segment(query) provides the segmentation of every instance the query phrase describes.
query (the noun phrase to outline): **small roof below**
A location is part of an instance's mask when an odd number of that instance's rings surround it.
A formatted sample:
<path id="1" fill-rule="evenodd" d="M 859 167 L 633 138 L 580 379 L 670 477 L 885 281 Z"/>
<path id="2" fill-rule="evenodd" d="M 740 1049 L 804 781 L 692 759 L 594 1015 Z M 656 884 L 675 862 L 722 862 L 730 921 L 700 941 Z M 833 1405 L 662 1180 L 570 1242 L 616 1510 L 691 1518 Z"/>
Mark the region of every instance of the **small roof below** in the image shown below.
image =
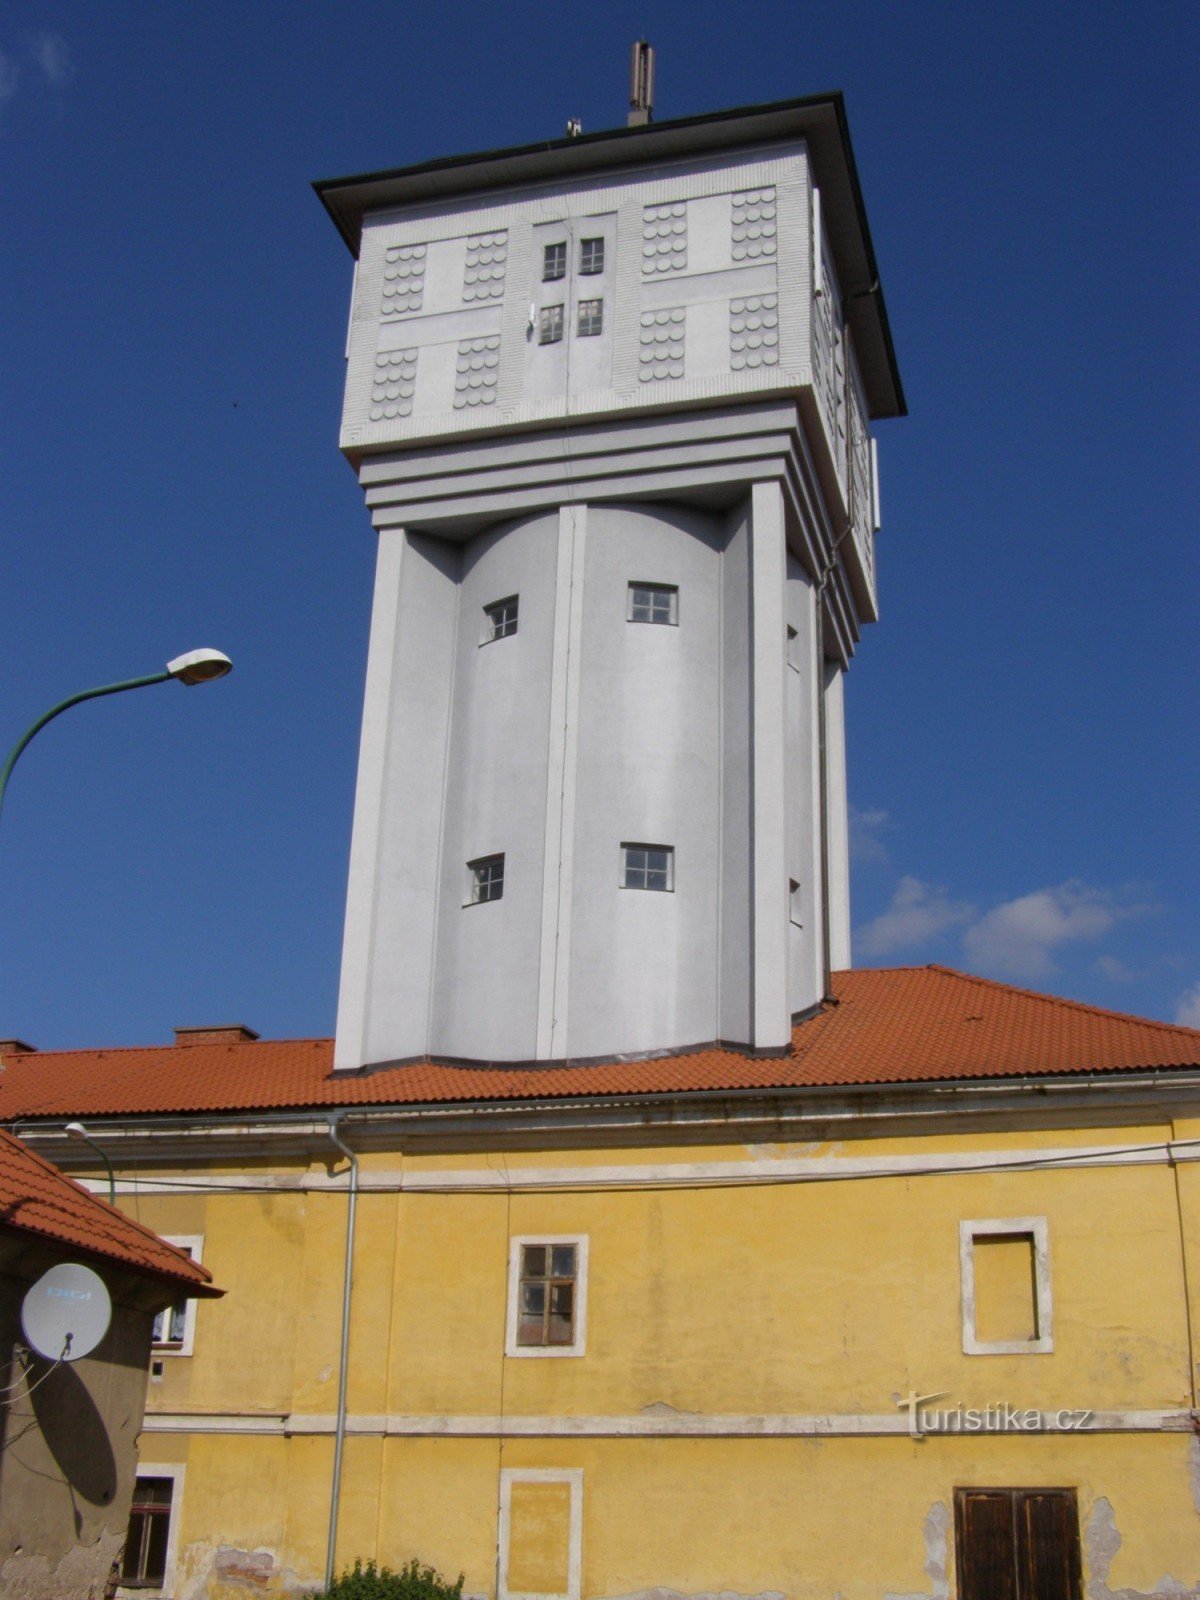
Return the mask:
<path id="1" fill-rule="evenodd" d="M 0 1229 L 29 1236 L 41 1242 L 54 1244 L 69 1252 L 95 1257 L 165 1282 L 190 1296 L 213 1297 L 223 1292 L 212 1285 L 211 1274 L 186 1254 L 91 1193 L 10 1134 L 0 1131 Z"/>
<path id="2" fill-rule="evenodd" d="M 528 145 L 438 159 L 411 166 L 318 181 L 312 185 L 351 251 L 357 257 L 365 213 L 537 182 L 568 181 L 608 170 L 789 139 L 806 140 L 822 201 L 822 215 L 840 271 L 847 318 L 852 329 L 872 417 L 903 416 L 907 411 L 841 93 L 834 92 L 635 127 L 623 127 Z"/>
<path id="3" fill-rule="evenodd" d="M 42 1053 L 9 1061 L 0 1083 L 0 1118 L 59 1122 L 69 1117 L 189 1116 L 253 1111 L 550 1102 L 557 1100 L 758 1091 L 788 1091 L 1200 1070 L 1200 1031 L 1113 1012 L 932 966 L 844 971 L 833 975 L 834 1001 L 794 1026 L 790 1052 L 777 1056 L 752 1056 L 733 1048 L 707 1046 L 672 1055 L 588 1064 L 457 1064 L 430 1060 L 347 1073 L 332 1072 L 332 1040 L 322 1039 Z"/>

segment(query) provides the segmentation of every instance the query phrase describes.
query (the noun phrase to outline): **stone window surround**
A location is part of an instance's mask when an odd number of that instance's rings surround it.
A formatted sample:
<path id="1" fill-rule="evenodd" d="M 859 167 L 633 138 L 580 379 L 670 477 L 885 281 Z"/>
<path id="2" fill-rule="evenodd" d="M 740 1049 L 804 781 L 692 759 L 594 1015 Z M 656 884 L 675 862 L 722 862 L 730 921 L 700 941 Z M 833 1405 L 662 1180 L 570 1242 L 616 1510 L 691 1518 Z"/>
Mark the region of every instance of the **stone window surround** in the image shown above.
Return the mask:
<path id="1" fill-rule="evenodd" d="M 580 1600 L 582 1560 L 582 1512 L 584 1472 L 582 1468 L 547 1469 L 525 1468 L 500 1468 L 498 1600 Z M 553 1596 L 531 1594 L 511 1590 L 508 1581 L 512 1488 L 519 1483 L 564 1483 L 569 1485 L 570 1497 L 568 1559 L 568 1586 L 565 1593 Z"/>
<path id="2" fill-rule="evenodd" d="M 1048 1253 L 1048 1225 L 1046 1217 L 1028 1217 L 961 1220 L 959 1224 L 963 1353 L 969 1355 L 1053 1353 L 1053 1312 Z M 974 1245 L 977 1238 L 1024 1234 L 1032 1239 L 1033 1246 L 1038 1336 L 1032 1340 L 984 1341 L 977 1336 L 975 1325 Z"/>
<path id="3" fill-rule="evenodd" d="M 586 1349 L 588 1284 L 588 1235 L 536 1233 L 509 1237 L 508 1290 L 505 1335 L 505 1353 L 508 1357 L 524 1359 L 546 1359 L 583 1357 Z M 573 1245 L 576 1250 L 576 1277 L 574 1306 L 575 1322 L 573 1343 L 569 1345 L 533 1346 L 518 1344 L 520 1266 L 522 1247 L 538 1245 Z"/>

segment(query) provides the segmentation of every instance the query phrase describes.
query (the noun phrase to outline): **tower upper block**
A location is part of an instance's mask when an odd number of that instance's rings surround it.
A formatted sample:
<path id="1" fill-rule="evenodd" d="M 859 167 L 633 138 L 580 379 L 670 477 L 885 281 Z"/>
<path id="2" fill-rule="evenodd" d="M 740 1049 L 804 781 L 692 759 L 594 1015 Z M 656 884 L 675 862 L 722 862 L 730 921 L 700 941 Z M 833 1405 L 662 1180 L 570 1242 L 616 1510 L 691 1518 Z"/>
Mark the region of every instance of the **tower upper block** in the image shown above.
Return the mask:
<path id="1" fill-rule="evenodd" d="M 839 95 L 443 161 L 316 186 L 357 259 L 341 444 L 362 482 L 380 542 L 350 871 L 335 1064 L 341 1069 L 424 1054 L 503 1061 L 650 1054 L 718 1039 L 766 1050 L 787 1049 L 792 1016 L 822 999 L 829 969 L 850 961 L 841 679 L 864 623 L 875 619 L 876 480 L 869 420 L 905 409 Z"/>

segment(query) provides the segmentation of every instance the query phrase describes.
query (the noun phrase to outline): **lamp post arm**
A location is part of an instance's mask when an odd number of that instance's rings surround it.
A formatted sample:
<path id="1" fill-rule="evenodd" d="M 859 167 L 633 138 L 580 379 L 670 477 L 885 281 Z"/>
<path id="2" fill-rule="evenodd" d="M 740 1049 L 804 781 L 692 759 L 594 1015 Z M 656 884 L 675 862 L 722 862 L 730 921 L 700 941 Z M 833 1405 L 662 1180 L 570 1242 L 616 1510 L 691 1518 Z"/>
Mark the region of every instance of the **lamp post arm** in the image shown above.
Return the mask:
<path id="1" fill-rule="evenodd" d="M 71 707 L 84 701 L 169 680 L 173 676 L 168 670 L 157 673 L 94 688 L 77 693 L 63 700 L 40 717 L 17 742 L 8 756 L 0 773 L 0 812 L 2 812 L 8 782 L 17 761 L 27 746 L 40 730 L 60 714 Z"/>

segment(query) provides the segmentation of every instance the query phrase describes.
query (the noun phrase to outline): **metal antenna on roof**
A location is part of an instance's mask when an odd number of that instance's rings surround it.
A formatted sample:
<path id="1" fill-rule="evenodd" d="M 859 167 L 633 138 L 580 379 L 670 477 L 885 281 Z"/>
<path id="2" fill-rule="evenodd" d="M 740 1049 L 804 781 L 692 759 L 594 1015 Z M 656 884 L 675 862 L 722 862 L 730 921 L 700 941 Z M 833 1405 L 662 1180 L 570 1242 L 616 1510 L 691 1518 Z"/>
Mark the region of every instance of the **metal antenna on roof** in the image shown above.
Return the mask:
<path id="1" fill-rule="evenodd" d="M 633 44 L 631 56 L 630 91 L 630 108 L 626 124 L 631 127 L 649 124 L 652 120 L 654 91 L 654 50 L 647 40 L 641 39 Z"/>

